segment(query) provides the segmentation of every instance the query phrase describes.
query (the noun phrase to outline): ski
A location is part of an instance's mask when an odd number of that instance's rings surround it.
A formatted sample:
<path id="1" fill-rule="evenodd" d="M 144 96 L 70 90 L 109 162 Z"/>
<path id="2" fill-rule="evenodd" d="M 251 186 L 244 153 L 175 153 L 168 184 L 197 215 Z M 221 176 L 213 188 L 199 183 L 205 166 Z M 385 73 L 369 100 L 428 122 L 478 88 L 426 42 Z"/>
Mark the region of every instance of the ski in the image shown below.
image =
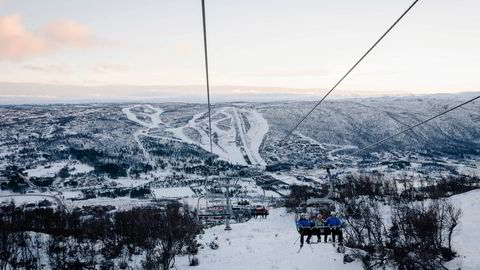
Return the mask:
<path id="1" fill-rule="evenodd" d="M 337 252 L 340 253 L 345 253 L 346 249 L 344 245 L 341 243 L 340 243 L 336 249 Z"/>

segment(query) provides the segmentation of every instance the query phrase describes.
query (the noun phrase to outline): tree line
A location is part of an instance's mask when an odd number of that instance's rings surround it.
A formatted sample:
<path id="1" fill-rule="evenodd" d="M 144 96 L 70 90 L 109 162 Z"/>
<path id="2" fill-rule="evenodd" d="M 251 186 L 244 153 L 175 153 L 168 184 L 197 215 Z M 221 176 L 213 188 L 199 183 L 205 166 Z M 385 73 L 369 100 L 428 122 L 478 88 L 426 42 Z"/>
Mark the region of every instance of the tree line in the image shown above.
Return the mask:
<path id="1" fill-rule="evenodd" d="M 198 250 L 198 245 L 195 240 L 196 236 L 203 230 L 197 222 L 192 211 L 187 207 L 176 203 L 163 206 L 134 208 L 126 211 L 98 211 L 93 215 L 85 215 L 79 208 L 69 213 L 49 208 L 26 209 L 11 203 L 0 207 L 0 269 L 42 269 L 46 267 L 53 269 L 127 269 L 130 265 L 133 256 L 142 257 L 141 264 L 136 266 L 143 269 L 169 269 L 174 265 L 176 256 L 180 254 L 190 255 L 191 260 L 197 260 L 194 256 Z"/>

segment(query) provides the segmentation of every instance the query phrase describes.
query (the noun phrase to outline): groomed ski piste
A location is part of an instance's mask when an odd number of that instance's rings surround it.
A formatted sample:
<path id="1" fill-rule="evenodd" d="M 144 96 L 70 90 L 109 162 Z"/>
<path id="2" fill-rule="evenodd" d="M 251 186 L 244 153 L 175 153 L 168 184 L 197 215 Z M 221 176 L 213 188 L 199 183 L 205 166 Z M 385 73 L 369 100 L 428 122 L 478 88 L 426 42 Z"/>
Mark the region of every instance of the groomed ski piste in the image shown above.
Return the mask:
<path id="1" fill-rule="evenodd" d="M 222 107 L 213 109 L 211 118 L 212 122 L 213 153 L 217 154 L 222 159 L 242 165 L 265 165 L 265 162 L 259 153 L 259 149 L 265 136 L 269 129 L 268 123 L 261 114 L 254 110 L 242 109 L 234 107 Z M 208 130 L 209 126 L 208 121 L 208 115 L 204 112 L 196 114 L 185 126 L 174 128 L 166 129 L 173 133 L 174 137 L 191 144 L 195 144 L 207 151 L 210 151 L 209 136 Z"/>
<path id="2" fill-rule="evenodd" d="M 164 111 L 161 109 L 148 104 L 143 105 L 136 105 L 122 109 L 123 113 L 125 113 L 128 119 L 138 124 L 143 127 L 143 128 L 136 131 L 133 135 L 135 140 L 139 146 L 143 154 L 147 160 L 151 165 L 155 165 L 153 160 L 148 152 L 143 145 L 139 137 L 142 135 L 147 135 L 151 129 L 155 129 L 164 124 L 161 119 L 160 116 Z M 138 109 L 144 110 L 140 113 L 136 113 L 131 110 Z M 143 119 L 139 118 L 140 115 L 143 116 Z"/>
<path id="3" fill-rule="evenodd" d="M 262 142 L 269 129 L 269 125 L 262 115 L 255 110 L 249 109 L 242 109 L 234 107 L 221 107 L 213 110 L 211 118 L 212 118 L 213 153 L 218 155 L 220 159 L 226 160 L 241 165 L 255 165 L 264 166 L 265 162 L 259 153 Z M 162 125 L 167 126 L 161 119 L 161 114 L 165 111 L 161 109 L 148 104 L 139 104 L 121 109 L 128 119 L 143 127 L 134 133 L 134 138 L 148 161 L 152 163 L 154 162 L 144 147 L 139 137 L 144 136 L 156 137 L 149 134 L 151 130 L 158 128 Z M 165 130 L 172 133 L 174 138 L 182 141 L 186 143 L 197 145 L 206 151 L 210 151 L 208 116 L 206 112 L 202 112 L 194 115 L 190 121 L 184 126 L 173 128 L 168 128 Z"/>

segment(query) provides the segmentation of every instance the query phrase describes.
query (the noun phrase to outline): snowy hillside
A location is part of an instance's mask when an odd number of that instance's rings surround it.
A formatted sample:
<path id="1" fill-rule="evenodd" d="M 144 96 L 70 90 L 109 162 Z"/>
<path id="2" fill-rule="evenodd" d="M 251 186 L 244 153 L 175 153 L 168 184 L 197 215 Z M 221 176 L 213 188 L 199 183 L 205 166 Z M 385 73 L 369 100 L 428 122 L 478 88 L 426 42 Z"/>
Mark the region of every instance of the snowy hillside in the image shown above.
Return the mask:
<path id="1" fill-rule="evenodd" d="M 278 142 L 314 104 L 309 102 L 236 103 L 216 104 L 212 110 L 212 150 L 219 158 L 241 165 L 265 165 L 278 162 L 301 163 L 313 163 L 333 161 L 343 163 L 349 158 L 349 154 L 362 147 L 375 142 L 404 128 L 419 122 L 462 102 L 467 97 L 463 95 L 434 96 L 351 99 L 327 101 L 314 112 L 282 146 Z M 430 155 L 438 152 L 457 158 L 478 154 L 480 147 L 480 111 L 475 103 L 444 116 L 362 154 L 367 156 L 371 153 L 405 155 L 419 154 Z M 167 138 L 198 146 L 206 152 L 210 151 L 208 131 L 208 115 L 205 106 L 189 104 L 159 104 L 154 106 L 146 104 L 122 108 L 128 119 L 140 125 L 144 129 L 137 130 L 133 135 L 148 160 L 152 159 L 139 140 L 140 135 L 156 139 Z"/>
<path id="2" fill-rule="evenodd" d="M 441 96 L 395 97 L 352 99 L 333 101 L 326 101 L 299 127 L 298 132 L 323 144 L 330 144 L 361 147 L 373 143 L 406 127 L 412 125 L 455 106 L 467 99 L 461 95 Z M 422 149 L 433 151 L 438 151 L 450 154 L 474 154 L 480 145 L 480 106 L 478 102 L 470 104 L 459 110 L 454 111 L 391 141 L 373 150 L 382 151 Z M 295 125 L 304 114 L 313 107 L 314 103 L 300 102 L 285 102 L 273 104 L 264 104 L 257 107 L 258 111 L 262 113 L 269 123 L 271 132 L 268 143 L 281 139 L 287 131 Z"/>
<path id="3" fill-rule="evenodd" d="M 459 227 L 458 233 L 454 237 L 454 247 L 460 255 L 460 257 L 448 263 L 449 268 L 452 269 L 475 270 L 480 269 L 480 231 L 478 227 L 480 220 L 480 190 L 475 190 L 466 193 L 454 196 L 451 199 L 454 204 L 461 208 L 463 213 Z"/>

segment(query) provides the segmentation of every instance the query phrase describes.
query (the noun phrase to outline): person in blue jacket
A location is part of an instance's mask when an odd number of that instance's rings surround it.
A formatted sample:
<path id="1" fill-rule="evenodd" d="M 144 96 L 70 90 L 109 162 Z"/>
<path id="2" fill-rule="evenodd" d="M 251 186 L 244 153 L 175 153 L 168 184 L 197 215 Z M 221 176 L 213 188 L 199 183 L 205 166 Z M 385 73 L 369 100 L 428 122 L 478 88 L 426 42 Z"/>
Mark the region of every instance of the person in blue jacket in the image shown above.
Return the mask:
<path id="1" fill-rule="evenodd" d="M 339 217 L 338 219 L 336 212 L 332 212 L 330 217 L 328 217 L 325 221 L 325 226 L 327 226 L 328 234 L 330 234 L 331 232 L 332 238 L 332 242 L 335 242 L 335 239 L 338 234 L 339 242 L 342 243 L 343 241 L 343 233 L 342 231 L 343 223 Z"/>
<path id="2" fill-rule="evenodd" d="M 304 236 L 307 235 L 307 239 L 306 242 L 309 243 L 310 243 L 310 238 L 312 237 L 311 222 L 311 221 L 307 219 L 305 214 L 302 214 L 297 222 L 297 227 L 301 236 L 300 237 L 300 246 L 302 247 L 304 243 Z"/>

